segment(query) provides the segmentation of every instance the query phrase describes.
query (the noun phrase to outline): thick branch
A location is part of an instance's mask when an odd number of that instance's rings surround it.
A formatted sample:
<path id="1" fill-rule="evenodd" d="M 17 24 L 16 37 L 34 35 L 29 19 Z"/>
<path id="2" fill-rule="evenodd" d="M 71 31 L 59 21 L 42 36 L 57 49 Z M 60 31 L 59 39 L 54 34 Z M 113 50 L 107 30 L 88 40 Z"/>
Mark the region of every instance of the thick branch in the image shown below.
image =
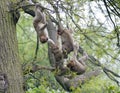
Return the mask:
<path id="1" fill-rule="evenodd" d="M 44 66 L 33 65 L 32 69 L 29 71 L 33 73 L 37 71 L 45 69 L 44 70 L 54 71 L 56 69 L 54 67 L 50 67 Z"/>
<path id="2" fill-rule="evenodd" d="M 54 42 L 58 42 L 56 41 L 57 39 L 57 33 L 55 28 L 52 22 L 51 21 L 51 20 L 46 21 L 48 22 L 47 28 L 49 36 L 49 38 L 53 40 Z M 49 44 L 48 45 L 48 54 L 50 63 L 52 67 L 55 67 L 55 59 L 54 55 L 51 50 Z"/>
<path id="3" fill-rule="evenodd" d="M 100 70 L 96 70 L 94 71 L 93 71 L 86 73 L 83 74 L 75 77 L 72 79 L 70 79 L 64 76 L 56 76 L 56 79 L 60 84 L 66 91 L 72 91 L 71 88 L 75 88 L 74 89 L 84 84 L 86 81 L 91 79 L 92 77 L 97 76 L 100 74 Z"/>

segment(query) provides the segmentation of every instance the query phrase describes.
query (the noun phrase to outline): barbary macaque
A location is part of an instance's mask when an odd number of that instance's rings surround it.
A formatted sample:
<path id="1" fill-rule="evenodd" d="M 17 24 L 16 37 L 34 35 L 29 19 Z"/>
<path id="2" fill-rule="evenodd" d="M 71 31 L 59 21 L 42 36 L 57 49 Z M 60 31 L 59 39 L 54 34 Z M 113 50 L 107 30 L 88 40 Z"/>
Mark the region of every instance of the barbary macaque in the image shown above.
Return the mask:
<path id="1" fill-rule="evenodd" d="M 74 55 L 72 56 L 74 56 L 72 60 L 70 60 L 70 61 L 67 65 L 67 67 L 72 71 L 77 73 L 75 74 L 81 75 L 79 74 L 83 74 L 86 70 L 86 66 L 85 62 L 88 58 L 88 56 L 86 52 L 84 52 L 82 57 L 79 59 L 76 58 L 78 49 L 78 44 L 77 47 L 75 44 L 74 46 Z"/>
<path id="2" fill-rule="evenodd" d="M 6 89 L 7 91 L 8 86 L 8 82 L 7 75 L 3 73 L 0 73 L 0 93 L 3 92 L 1 93 L 5 93 Z"/>
<path id="3" fill-rule="evenodd" d="M 40 42 L 43 43 L 47 42 L 48 38 L 48 34 L 45 28 L 46 28 L 47 25 L 45 13 L 44 15 L 43 10 L 44 10 L 40 4 L 36 4 L 35 9 L 35 16 L 33 22 L 33 24 L 39 38 L 40 38 Z"/>
<path id="4" fill-rule="evenodd" d="M 70 31 L 68 29 L 64 29 L 60 23 L 58 25 L 58 35 L 62 36 L 61 37 L 62 45 L 62 49 L 64 57 L 65 58 L 67 58 L 69 53 L 72 51 L 73 51 L 73 46 L 74 46 L 73 42 L 73 38 Z"/>
<path id="5" fill-rule="evenodd" d="M 63 54 L 61 50 L 58 46 L 59 45 L 55 44 L 55 42 L 53 40 L 49 39 L 48 38 L 48 43 L 50 46 L 51 50 L 54 55 L 56 63 L 55 62 L 55 67 L 59 70 L 57 74 L 58 75 L 60 76 L 65 74 L 68 73 L 69 69 L 63 65 L 64 61 L 63 58 Z"/>
<path id="6" fill-rule="evenodd" d="M 54 54 L 56 62 L 56 67 L 64 65 L 63 64 L 63 62 L 61 62 L 63 56 L 62 52 L 59 48 L 55 43 L 53 40 L 49 39 L 48 38 L 48 43 L 49 43 L 53 54 Z"/>

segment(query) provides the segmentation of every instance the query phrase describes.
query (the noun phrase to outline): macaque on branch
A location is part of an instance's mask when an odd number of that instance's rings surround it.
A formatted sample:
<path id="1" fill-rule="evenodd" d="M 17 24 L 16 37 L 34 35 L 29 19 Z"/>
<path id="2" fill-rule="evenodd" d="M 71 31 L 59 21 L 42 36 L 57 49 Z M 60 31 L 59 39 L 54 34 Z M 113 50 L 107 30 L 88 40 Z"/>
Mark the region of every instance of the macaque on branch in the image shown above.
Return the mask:
<path id="1" fill-rule="evenodd" d="M 65 58 L 67 58 L 69 53 L 72 51 L 73 51 L 73 46 L 74 46 L 73 42 L 73 38 L 71 34 L 70 30 L 66 29 L 63 28 L 61 23 L 59 23 L 58 26 L 58 35 L 62 36 L 61 37 L 62 45 L 62 49 L 64 57 Z"/>
<path id="2" fill-rule="evenodd" d="M 59 48 L 55 43 L 53 40 L 49 39 L 48 40 L 49 45 L 50 43 L 50 47 L 51 49 L 53 54 L 54 54 L 56 62 L 56 67 L 58 67 L 62 68 L 63 64 L 62 59 L 63 55 L 61 50 Z"/>
<path id="3" fill-rule="evenodd" d="M 47 42 L 48 38 L 48 34 L 45 28 L 46 28 L 47 25 L 45 13 L 44 15 L 43 10 L 44 10 L 40 4 L 36 4 L 35 9 L 35 18 L 34 16 L 33 24 L 38 36 L 40 39 L 41 43 L 43 43 Z"/>
<path id="4" fill-rule="evenodd" d="M 52 39 L 48 39 L 48 43 L 50 47 L 53 54 L 54 54 L 55 60 L 56 64 L 55 62 L 55 67 L 59 70 L 58 73 L 55 73 L 60 76 L 68 73 L 69 69 L 63 65 L 64 61 L 63 58 L 63 54 L 61 50 L 58 46 L 59 45 L 56 45 L 54 41 Z"/>
<path id="5" fill-rule="evenodd" d="M 71 59 L 70 61 L 67 65 L 67 67 L 72 71 L 77 73 L 75 74 L 81 75 L 79 74 L 83 74 L 86 70 L 86 66 L 85 62 L 88 58 L 88 57 L 87 53 L 84 52 L 82 57 L 79 59 L 75 58 L 77 57 L 77 53 L 79 46 L 78 45 L 74 45 L 74 53 L 72 61 Z"/>

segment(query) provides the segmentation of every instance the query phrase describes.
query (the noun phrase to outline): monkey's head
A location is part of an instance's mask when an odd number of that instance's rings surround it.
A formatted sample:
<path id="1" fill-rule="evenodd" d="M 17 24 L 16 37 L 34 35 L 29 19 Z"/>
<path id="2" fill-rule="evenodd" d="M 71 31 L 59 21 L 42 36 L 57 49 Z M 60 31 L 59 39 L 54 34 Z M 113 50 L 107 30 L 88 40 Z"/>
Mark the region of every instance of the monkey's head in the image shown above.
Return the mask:
<path id="1" fill-rule="evenodd" d="M 75 60 L 70 60 L 70 61 L 67 65 L 67 66 L 71 71 L 75 71 L 76 67 L 76 65 Z"/>
<path id="2" fill-rule="evenodd" d="M 62 30 L 58 29 L 57 31 L 58 35 L 62 35 L 64 31 L 65 30 Z"/>
<path id="3" fill-rule="evenodd" d="M 75 65 L 74 60 L 70 60 L 70 61 L 67 65 L 68 68 L 71 68 Z"/>
<path id="4" fill-rule="evenodd" d="M 42 43 L 46 43 L 48 41 L 48 37 L 42 36 L 40 38 L 40 42 Z"/>

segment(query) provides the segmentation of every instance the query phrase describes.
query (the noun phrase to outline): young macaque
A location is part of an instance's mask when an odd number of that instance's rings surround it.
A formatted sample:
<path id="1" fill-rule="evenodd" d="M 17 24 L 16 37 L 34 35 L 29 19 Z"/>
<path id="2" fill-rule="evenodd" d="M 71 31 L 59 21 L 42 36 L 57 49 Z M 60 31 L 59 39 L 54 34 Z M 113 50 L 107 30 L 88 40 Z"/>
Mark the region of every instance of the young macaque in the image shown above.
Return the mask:
<path id="1" fill-rule="evenodd" d="M 8 82 L 7 75 L 3 73 L 0 73 L 0 93 L 5 93 L 6 89 L 7 91 L 8 86 Z"/>
<path id="2" fill-rule="evenodd" d="M 67 58 L 69 53 L 72 51 L 73 51 L 73 46 L 74 46 L 73 42 L 73 38 L 70 31 L 71 30 L 65 29 L 64 30 L 62 26 L 59 22 L 58 27 L 58 35 L 62 36 L 61 37 L 62 45 L 62 49 L 64 57 L 65 58 Z"/>
<path id="3" fill-rule="evenodd" d="M 45 28 L 46 28 L 47 24 L 45 14 L 43 13 L 43 9 L 44 10 L 40 4 L 36 4 L 35 9 L 35 16 L 33 22 L 33 24 L 38 36 L 40 39 L 41 43 L 43 43 L 47 42 L 48 38 L 48 34 Z"/>
<path id="4" fill-rule="evenodd" d="M 51 48 L 53 55 L 54 53 L 55 60 L 56 64 L 55 62 L 55 67 L 59 70 L 57 74 L 58 75 L 60 76 L 65 74 L 68 73 L 69 69 L 66 67 L 64 67 L 63 62 L 64 62 L 63 58 L 63 54 L 59 47 L 55 44 L 53 40 L 49 39 L 48 38 L 48 42 Z"/>
<path id="5" fill-rule="evenodd" d="M 61 62 L 63 56 L 62 52 L 59 48 L 54 42 L 53 40 L 49 39 L 48 38 L 48 43 L 49 43 L 53 54 L 54 54 L 56 62 L 56 66 L 58 66 L 60 64 L 62 67 L 63 62 Z"/>
<path id="6" fill-rule="evenodd" d="M 81 57 L 78 61 L 76 57 L 77 55 L 78 46 L 74 45 L 74 56 L 72 60 L 70 60 L 70 61 L 67 65 L 67 66 L 71 71 L 75 72 L 79 75 L 84 73 L 86 70 L 86 66 L 85 62 L 88 58 L 88 57 L 87 53 L 84 52 L 82 57 Z"/>

